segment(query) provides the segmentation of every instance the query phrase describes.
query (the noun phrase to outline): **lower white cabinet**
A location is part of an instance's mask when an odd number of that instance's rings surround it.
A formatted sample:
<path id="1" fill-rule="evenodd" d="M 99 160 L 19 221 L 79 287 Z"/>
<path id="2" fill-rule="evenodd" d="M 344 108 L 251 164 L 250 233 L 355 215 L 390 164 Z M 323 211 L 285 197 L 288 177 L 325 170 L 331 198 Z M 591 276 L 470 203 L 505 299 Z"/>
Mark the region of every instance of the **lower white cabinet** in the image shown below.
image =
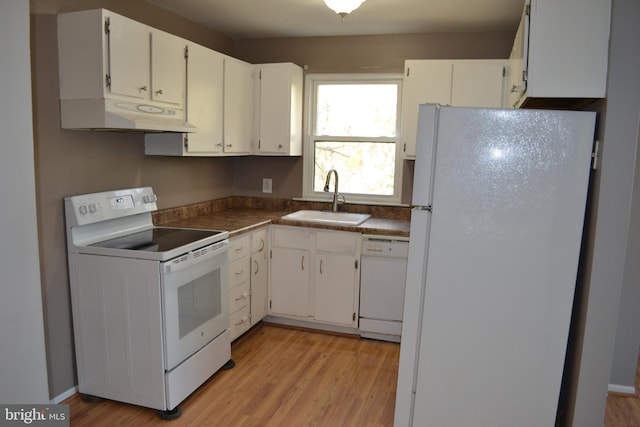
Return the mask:
<path id="1" fill-rule="evenodd" d="M 230 324 L 231 340 L 237 338 L 266 316 L 268 280 L 268 267 L 266 255 L 267 251 L 267 227 L 251 232 L 230 239 L 231 247 L 229 252 Z"/>
<path id="2" fill-rule="evenodd" d="M 359 263 L 361 248 L 361 234 L 351 232 L 320 230 L 300 227 L 272 226 L 270 315 L 339 326 L 357 327 L 360 277 L 359 270 Z"/>
<path id="3" fill-rule="evenodd" d="M 250 280 L 251 286 L 251 325 L 256 324 L 266 316 L 268 311 L 268 266 L 268 227 L 264 227 L 256 231 L 251 234 L 251 276 Z"/>

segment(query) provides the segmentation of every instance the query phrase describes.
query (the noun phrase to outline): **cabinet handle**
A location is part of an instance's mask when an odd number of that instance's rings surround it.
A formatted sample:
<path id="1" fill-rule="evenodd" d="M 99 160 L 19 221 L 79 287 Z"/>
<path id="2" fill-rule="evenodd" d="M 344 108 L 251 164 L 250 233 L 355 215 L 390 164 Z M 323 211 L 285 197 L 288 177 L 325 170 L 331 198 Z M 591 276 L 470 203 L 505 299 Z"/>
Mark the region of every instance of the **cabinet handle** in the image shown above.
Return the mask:
<path id="1" fill-rule="evenodd" d="M 301 259 L 301 267 L 304 272 L 304 257 L 305 259 L 304 254 Z"/>
<path id="2" fill-rule="evenodd" d="M 232 144 L 227 144 L 226 146 L 230 148 L 232 147 Z"/>
<path id="3" fill-rule="evenodd" d="M 243 274 L 243 270 L 239 270 L 241 271 L 235 272 L 236 277 L 237 276 L 239 276 Z"/>
<path id="4" fill-rule="evenodd" d="M 163 90 L 161 89 L 157 90 L 156 93 L 155 91 L 156 95 L 161 95 L 163 94 Z"/>
<path id="5" fill-rule="evenodd" d="M 322 269 L 323 264 L 323 260 L 321 258 L 320 263 L 320 274 L 323 274 L 323 267 Z"/>
<path id="6" fill-rule="evenodd" d="M 261 240 L 261 246 L 259 250 L 258 251 L 258 252 L 262 252 L 264 250 L 265 246 L 264 238 L 263 240 L 261 237 L 260 242 Z"/>
<path id="7" fill-rule="evenodd" d="M 139 88 L 140 93 L 141 92 L 145 92 L 147 91 L 147 87 L 146 85 Z"/>
<path id="8" fill-rule="evenodd" d="M 244 250 L 243 246 L 239 246 L 241 247 L 235 248 L 236 253 L 237 252 Z"/>
<path id="9" fill-rule="evenodd" d="M 241 297 L 235 298 L 235 301 L 245 300 L 248 295 L 246 292 L 244 293 L 240 296 Z"/>
<path id="10" fill-rule="evenodd" d="M 248 318 L 246 316 L 244 317 L 239 321 L 241 322 L 235 323 L 235 326 L 239 326 L 246 322 L 247 320 L 248 322 Z"/>
<path id="11" fill-rule="evenodd" d="M 257 275 L 259 271 L 259 264 L 256 259 L 255 261 L 254 259 L 254 263 L 256 268 L 254 274 L 255 275 Z"/>

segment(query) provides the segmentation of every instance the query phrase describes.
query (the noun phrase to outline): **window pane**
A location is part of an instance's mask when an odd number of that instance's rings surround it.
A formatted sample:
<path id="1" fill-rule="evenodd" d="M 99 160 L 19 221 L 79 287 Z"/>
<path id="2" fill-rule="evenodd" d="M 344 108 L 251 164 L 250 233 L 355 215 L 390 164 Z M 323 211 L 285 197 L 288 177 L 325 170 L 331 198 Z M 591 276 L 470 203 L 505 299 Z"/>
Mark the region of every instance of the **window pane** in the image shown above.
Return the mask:
<path id="1" fill-rule="evenodd" d="M 382 195 L 394 195 L 395 151 L 395 143 L 367 142 L 350 142 L 316 141 L 315 148 L 314 191 L 323 191 L 327 174 L 330 169 L 335 169 L 339 176 L 339 193 L 347 193 Z M 333 177 L 330 186 L 330 192 L 334 191 Z"/>
<path id="2" fill-rule="evenodd" d="M 394 84 L 319 84 L 317 91 L 317 100 L 316 135 L 347 136 L 376 137 L 395 137 L 396 133 L 397 96 L 398 85 Z"/>

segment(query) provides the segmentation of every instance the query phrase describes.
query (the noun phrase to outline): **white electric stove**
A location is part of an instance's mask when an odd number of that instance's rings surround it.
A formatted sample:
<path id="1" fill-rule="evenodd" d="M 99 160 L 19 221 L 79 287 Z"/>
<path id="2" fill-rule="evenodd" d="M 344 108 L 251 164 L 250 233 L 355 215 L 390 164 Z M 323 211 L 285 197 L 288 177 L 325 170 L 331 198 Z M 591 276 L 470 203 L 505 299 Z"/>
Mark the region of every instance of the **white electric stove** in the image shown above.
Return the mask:
<path id="1" fill-rule="evenodd" d="M 178 404 L 219 369 L 233 366 L 230 353 L 227 252 L 229 247 L 228 231 L 157 227 L 152 222 L 152 212 L 157 210 L 157 198 L 150 187 L 144 187 L 65 197 L 65 216 L 79 391 L 85 396 L 110 399 L 157 409 L 163 419 L 177 418 L 182 413 Z"/>

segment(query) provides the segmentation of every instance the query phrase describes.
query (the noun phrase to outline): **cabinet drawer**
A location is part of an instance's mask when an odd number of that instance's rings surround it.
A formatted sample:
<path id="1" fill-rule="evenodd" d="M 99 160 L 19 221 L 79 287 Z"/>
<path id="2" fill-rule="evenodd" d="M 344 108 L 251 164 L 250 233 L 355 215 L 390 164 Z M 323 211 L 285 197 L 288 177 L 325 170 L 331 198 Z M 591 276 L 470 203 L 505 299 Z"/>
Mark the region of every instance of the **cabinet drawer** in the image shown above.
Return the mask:
<path id="1" fill-rule="evenodd" d="M 250 298 L 250 286 L 248 281 L 242 284 L 234 287 L 230 289 L 230 303 L 229 312 L 234 313 L 239 310 L 249 306 Z"/>
<path id="2" fill-rule="evenodd" d="M 291 229 L 287 228 L 274 228 L 272 236 L 273 237 L 272 246 L 284 247 L 298 249 L 309 249 L 311 246 L 311 232 L 299 227 L 292 227 Z"/>
<path id="3" fill-rule="evenodd" d="M 246 234 L 238 237 L 236 237 L 230 240 L 231 246 L 229 252 L 229 261 L 231 262 L 250 255 L 250 246 L 251 242 L 250 239 L 250 235 Z"/>
<path id="4" fill-rule="evenodd" d="M 236 338 L 249 329 L 250 325 L 250 315 L 249 306 L 248 306 L 234 313 L 230 317 L 230 326 L 231 338 L 232 340 Z"/>
<path id="5" fill-rule="evenodd" d="M 246 257 L 230 263 L 229 266 L 229 287 L 232 288 L 244 282 L 249 280 L 250 274 L 250 258 Z"/>
<path id="6" fill-rule="evenodd" d="M 357 250 L 358 243 L 360 242 L 360 234 L 341 232 L 327 232 L 319 231 L 316 235 L 316 249 L 322 251 L 329 251 L 334 253 L 349 254 L 355 255 Z"/>
<path id="7" fill-rule="evenodd" d="M 267 233 L 267 228 L 254 232 L 251 236 L 251 254 L 262 252 L 266 249 Z"/>

